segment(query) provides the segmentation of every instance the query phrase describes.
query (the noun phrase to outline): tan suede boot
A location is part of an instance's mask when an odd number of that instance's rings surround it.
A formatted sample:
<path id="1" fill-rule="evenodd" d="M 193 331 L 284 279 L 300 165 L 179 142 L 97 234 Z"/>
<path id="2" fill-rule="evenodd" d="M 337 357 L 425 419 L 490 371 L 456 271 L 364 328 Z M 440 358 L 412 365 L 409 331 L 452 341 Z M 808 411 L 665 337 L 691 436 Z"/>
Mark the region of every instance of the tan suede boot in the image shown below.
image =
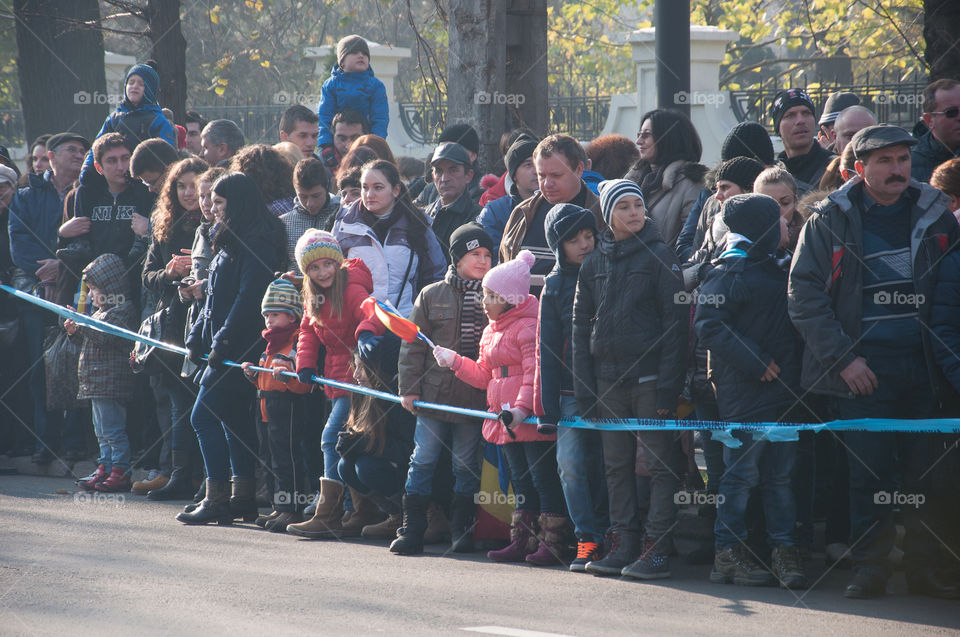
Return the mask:
<path id="1" fill-rule="evenodd" d="M 342 532 L 341 520 L 343 512 L 344 485 L 331 479 L 320 478 L 320 493 L 315 513 L 311 519 L 301 523 L 287 525 L 287 532 L 293 535 L 310 539 L 336 539 L 340 537 Z"/>

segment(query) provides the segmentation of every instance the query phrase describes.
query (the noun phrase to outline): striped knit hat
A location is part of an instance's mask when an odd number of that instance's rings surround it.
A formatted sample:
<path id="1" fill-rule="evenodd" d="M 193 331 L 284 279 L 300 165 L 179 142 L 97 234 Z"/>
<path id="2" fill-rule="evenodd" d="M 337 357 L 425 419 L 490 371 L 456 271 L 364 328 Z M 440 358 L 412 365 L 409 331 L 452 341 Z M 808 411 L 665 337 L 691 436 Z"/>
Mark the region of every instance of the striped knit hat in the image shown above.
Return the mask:
<path id="1" fill-rule="evenodd" d="M 309 229 L 298 240 L 295 247 L 295 257 L 300 270 L 305 274 L 309 265 L 318 259 L 327 258 L 332 259 L 339 264 L 345 259 L 338 241 L 332 233 L 323 230 Z"/>
<path id="2" fill-rule="evenodd" d="M 641 189 L 634 181 L 626 179 L 615 179 L 601 182 L 598 186 L 602 216 L 608 227 L 610 225 L 612 212 L 618 201 L 623 197 L 627 195 L 634 195 L 638 197 L 643 201 L 643 195 Z"/>
<path id="3" fill-rule="evenodd" d="M 303 304 L 301 295 L 294 285 L 285 279 L 276 279 L 268 285 L 261 304 L 261 315 L 270 312 L 290 312 L 299 322 L 302 318 Z"/>

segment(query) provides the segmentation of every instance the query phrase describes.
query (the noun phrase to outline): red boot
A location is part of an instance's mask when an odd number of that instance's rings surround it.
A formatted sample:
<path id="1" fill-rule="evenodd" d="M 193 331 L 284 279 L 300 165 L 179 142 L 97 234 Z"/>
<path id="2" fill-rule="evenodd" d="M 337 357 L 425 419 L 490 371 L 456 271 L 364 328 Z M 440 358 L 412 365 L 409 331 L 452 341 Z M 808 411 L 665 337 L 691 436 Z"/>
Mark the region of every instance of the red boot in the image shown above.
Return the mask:
<path id="1" fill-rule="evenodd" d="M 111 493 L 116 492 L 127 492 L 131 490 L 131 482 L 130 475 L 125 470 L 118 467 L 113 467 L 109 476 L 103 481 L 95 485 L 95 489 L 98 491 Z"/>
<path id="2" fill-rule="evenodd" d="M 92 475 L 79 479 L 76 483 L 77 485 L 87 491 L 94 491 L 97 484 L 108 477 L 109 473 L 106 469 L 105 465 L 100 464 Z"/>
<path id="3" fill-rule="evenodd" d="M 538 543 L 536 532 L 535 519 L 533 513 L 525 510 L 515 510 L 512 515 L 511 524 L 511 543 L 503 549 L 489 551 L 487 555 L 489 559 L 499 562 L 523 562 L 526 557 L 537 549 Z"/>

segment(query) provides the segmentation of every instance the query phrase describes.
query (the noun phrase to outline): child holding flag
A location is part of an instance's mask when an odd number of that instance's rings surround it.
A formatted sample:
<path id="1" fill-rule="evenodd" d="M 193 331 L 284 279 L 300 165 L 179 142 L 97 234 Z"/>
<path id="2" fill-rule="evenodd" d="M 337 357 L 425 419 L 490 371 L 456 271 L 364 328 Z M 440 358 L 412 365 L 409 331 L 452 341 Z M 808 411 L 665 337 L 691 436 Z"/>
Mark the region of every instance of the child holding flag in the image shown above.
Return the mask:
<path id="1" fill-rule="evenodd" d="M 488 552 L 488 558 L 500 562 L 525 562 L 536 565 L 561 564 L 568 524 L 556 463 L 555 449 L 556 433 L 539 433 L 536 424 L 521 422 L 533 413 L 533 388 L 536 365 L 538 300 L 530 293 L 530 269 L 536 261 L 531 251 L 522 250 L 517 258 L 493 268 L 483 278 L 483 309 L 490 322 L 483 331 L 477 361 L 442 346 L 435 347 L 434 355 L 439 365 L 453 369 L 459 379 L 486 391 L 488 411 L 499 414 L 499 418 L 484 420 L 483 439 L 500 446 L 507 460 L 516 497 L 516 510 L 512 518 L 511 543 L 503 549 Z M 540 533 L 538 548 L 533 519 L 538 512 Z"/>
<path id="2" fill-rule="evenodd" d="M 412 405 L 415 400 L 448 404 L 473 409 L 483 409 L 484 393 L 457 379 L 453 372 L 436 364 L 428 346 L 421 340 L 402 343 L 399 368 L 399 391 L 405 408 L 417 415 L 414 443 L 403 499 L 403 524 L 390 548 L 393 553 L 416 554 L 422 552 L 427 523 L 427 512 L 434 474 L 443 446 L 449 440 L 455 481 L 452 529 L 454 551 L 473 550 L 472 531 L 475 510 L 474 495 L 479 488 L 481 468 L 478 453 L 482 439 L 476 418 L 418 409 Z M 481 332 L 487 323 L 481 307 L 481 280 L 491 267 L 493 241 L 480 224 L 468 223 L 451 233 L 449 253 L 452 261 L 443 280 L 425 287 L 416 298 L 411 320 L 437 345 L 470 357 L 478 355 Z"/>
<path id="3" fill-rule="evenodd" d="M 373 280 L 369 270 L 361 259 L 345 259 L 338 241 L 330 232 L 310 228 L 301 236 L 295 247 L 297 263 L 304 274 L 303 291 L 304 310 L 296 359 L 300 382 L 309 383 L 316 372 L 321 344 L 325 347 L 324 368 L 327 378 L 350 384 L 353 380 L 350 368 L 354 348 L 359 348 L 362 355 L 375 349 L 385 329 L 378 321 L 369 317 L 361 304 L 373 291 Z M 312 539 L 337 538 L 342 530 L 341 518 L 343 514 L 344 485 L 338 471 L 340 458 L 336 451 L 337 439 L 349 416 L 350 400 L 346 390 L 326 386 L 325 391 L 332 403 L 330 414 L 321 436 L 321 447 L 324 457 L 324 474 L 315 512 L 311 520 L 287 526 L 287 533 Z"/>

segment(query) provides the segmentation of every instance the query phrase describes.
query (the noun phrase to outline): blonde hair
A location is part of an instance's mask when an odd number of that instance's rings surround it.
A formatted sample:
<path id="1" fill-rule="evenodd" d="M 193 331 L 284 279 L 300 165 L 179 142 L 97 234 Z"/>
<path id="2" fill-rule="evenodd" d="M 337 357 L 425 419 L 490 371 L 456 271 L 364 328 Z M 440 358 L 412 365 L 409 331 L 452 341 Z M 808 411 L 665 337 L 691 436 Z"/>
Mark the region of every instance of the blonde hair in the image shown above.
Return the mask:
<path id="1" fill-rule="evenodd" d="M 753 191 L 756 192 L 763 186 L 778 184 L 782 184 L 788 187 L 797 198 L 798 191 L 796 182 L 794 178 L 788 171 L 778 165 L 764 169 L 757 177 L 753 185 Z"/>

